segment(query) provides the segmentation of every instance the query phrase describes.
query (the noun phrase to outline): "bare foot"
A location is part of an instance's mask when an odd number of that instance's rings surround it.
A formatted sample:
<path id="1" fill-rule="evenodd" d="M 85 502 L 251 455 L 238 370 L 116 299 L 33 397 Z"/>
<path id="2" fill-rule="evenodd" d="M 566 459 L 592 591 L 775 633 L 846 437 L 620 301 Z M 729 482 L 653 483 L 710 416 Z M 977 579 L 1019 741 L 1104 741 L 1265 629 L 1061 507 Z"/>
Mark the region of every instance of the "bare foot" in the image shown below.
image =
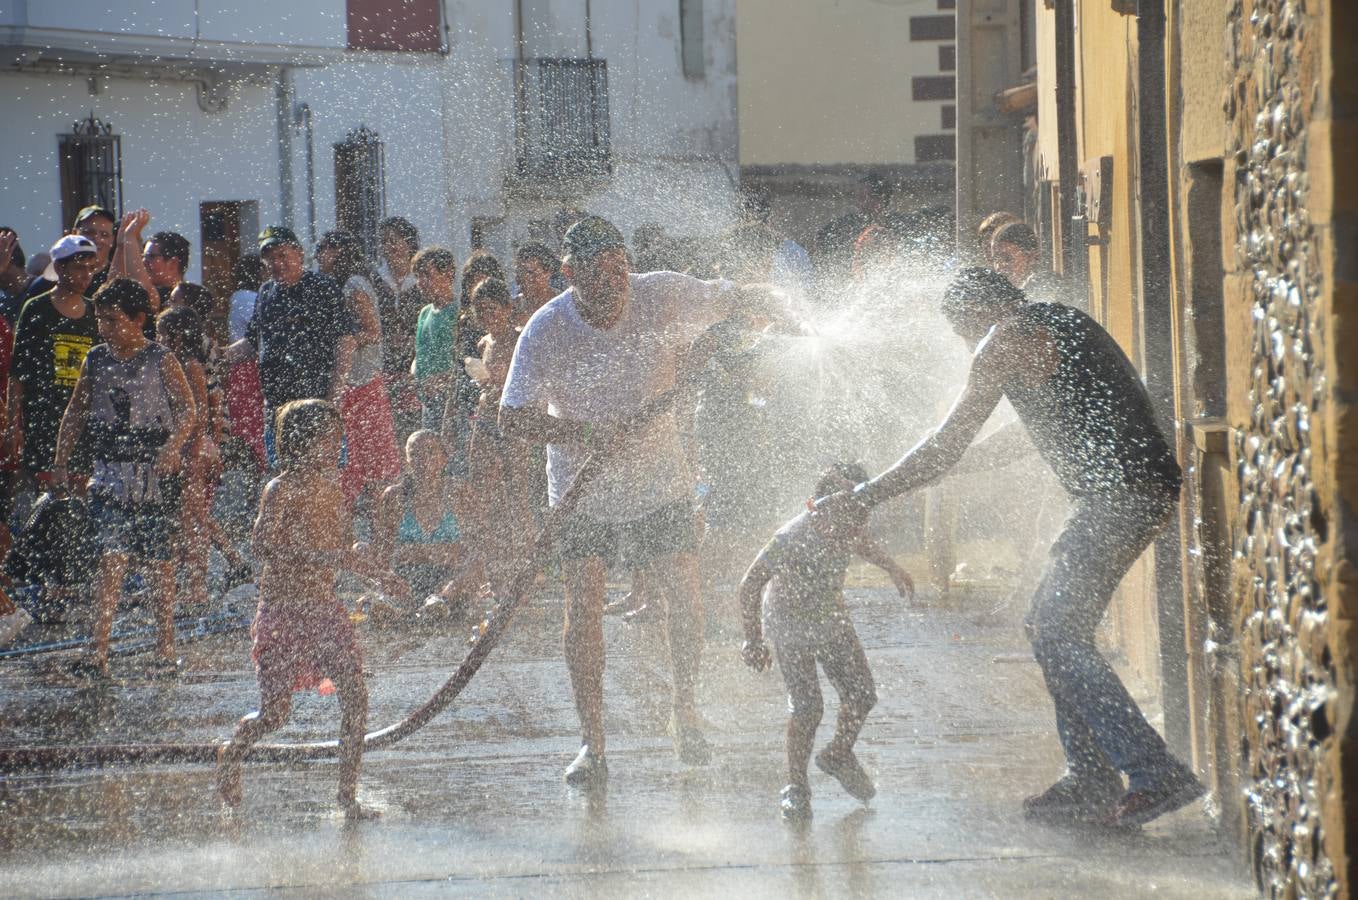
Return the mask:
<path id="1" fill-rule="evenodd" d="M 218 749 L 217 756 L 218 766 L 216 776 L 217 789 L 222 802 L 227 806 L 233 809 L 238 808 L 242 801 L 241 776 L 241 765 L 239 760 L 227 760 L 225 755 L 230 745 L 225 743 Z"/>
<path id="2" fill-rule="evenodd" d="M 371 807 L 364 806 L 355 801 L 341 802 L 341 809 L 348 822 L 378 820 L 381 816 L 381 812 Z"/>

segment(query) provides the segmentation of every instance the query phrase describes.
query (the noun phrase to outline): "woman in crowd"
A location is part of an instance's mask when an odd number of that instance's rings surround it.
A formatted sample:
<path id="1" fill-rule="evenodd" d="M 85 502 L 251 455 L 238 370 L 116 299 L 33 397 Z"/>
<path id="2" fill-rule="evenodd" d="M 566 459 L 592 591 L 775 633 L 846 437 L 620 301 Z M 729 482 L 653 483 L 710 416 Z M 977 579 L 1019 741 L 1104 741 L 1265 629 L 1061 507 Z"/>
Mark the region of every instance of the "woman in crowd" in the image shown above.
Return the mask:
<path id="1" fill-rule="evenodd" d="M 323 236 L 317 247 L 316 257 L 319 270 L 340 284 L 351 313 L 359 324 L 358 342 L 341 405 L 347 448 L 347 463 L 342 470 L 341 479 L 346 498 L 352 504 L 362 493 L 378 491 L 401 474 L 393 418 L 383 372 L 383 333 L 378 311 L 380 296 L 391 290 L 372 270 L 365 257 L 361 241 L 349 232 L 331 230 Z"/>

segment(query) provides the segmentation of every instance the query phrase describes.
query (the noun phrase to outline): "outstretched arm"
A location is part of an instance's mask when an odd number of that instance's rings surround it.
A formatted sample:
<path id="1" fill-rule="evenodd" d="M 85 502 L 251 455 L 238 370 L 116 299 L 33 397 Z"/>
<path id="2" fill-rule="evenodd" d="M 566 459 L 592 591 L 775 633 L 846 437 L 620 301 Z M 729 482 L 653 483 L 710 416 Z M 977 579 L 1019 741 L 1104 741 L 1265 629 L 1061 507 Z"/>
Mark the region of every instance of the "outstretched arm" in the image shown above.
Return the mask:
<path id="1" fill-rule="evenodd" d="M 858 556 L 887 573 L 901 596 L 914 600 L 915 591 L 913 579 L 886 551 L 874 538 L 864 532 L 857 540 L 854 549 Z"/>
<path id="2" fill-rule="evenodd" d="M 1002 325 L 989 334 L 977 347 L 965 388 L 941 424 L 908 452 L 891 468 L 855 491 L 858 501 L 870 507 L 933 482 L 947 472 L 959 460 L 1003 395 L 1003 384 L 1011 363 L 1011 346 L 1015 337 Z"/>
<path id="3" fill-rule="evenodd" d="M 771 656 L 762 635 L 761 611 L 763 590 L 773 573 L 766 560 L 767 547 L 749 567 L 738 588 L 738 597 L 745 637 L 742 654 L 745 664 L 756 671 L 765 671 L 771 663 Z"/>
<path id="4" fill-rule="evenodd" d="M 976 474 L 1004 468 L 1035 453 L 1037 449 L 1028 438 L 1026 430 L 1018 419 L 1003 426 L 981 441 L 969 447 L 955 466 L 950 470 L 949 475 Z"/>

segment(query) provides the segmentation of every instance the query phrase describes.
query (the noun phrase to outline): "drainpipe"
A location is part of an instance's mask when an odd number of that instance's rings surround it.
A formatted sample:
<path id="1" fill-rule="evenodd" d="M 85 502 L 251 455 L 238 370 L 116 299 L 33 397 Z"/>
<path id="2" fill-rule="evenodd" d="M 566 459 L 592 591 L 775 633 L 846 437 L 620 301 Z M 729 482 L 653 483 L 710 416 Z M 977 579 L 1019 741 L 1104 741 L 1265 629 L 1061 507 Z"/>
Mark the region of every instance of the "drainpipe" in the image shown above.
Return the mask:
<path id="1" fill-rule="evenodd" d="M 281 66 L 275 85 L 276 125 L 279 166 L 280 214 L 281 224 L 289 228 L 294 228 L 294 197 L 295 191 L 293 167 L 293 89 L 291 68 L 287 66 Z"/>
<path id="2" fill-rule="evenodd" d="M 1140 291 L 1145 379 L 1160 425 L 1171 446 L 1175 446 L 1174 395 L 1174 347 L 1171 258 L 1165 68 L 1166 19 L 1163 0 L 1138 0 L 1137 13 L 1138 58 L 1137 63 L 1138 123 L 1137 169 L 1139 208 Z M 1161 685 L 1165 735 L 1169 746 L 1182 756 L 1191 757 L 1185 613 L 1181 571 L 1180 520 L 1176 515 L 1155 541 L 1155 582 L 1160 645 Z"/>
<path id="3" fill-rule="evenodd" d="M 1075 199 L 1080 184 L 1075 103 L 1075 14 L 1073 1 L 1059 0 L 1055 5 L 1056 107 L 1058 140 L 1058 178 L 1060 183 L 1061 263 L 1062 273 L 1069 284 L 1084 289 L 1087 263 L 1085 244 L 1086 235 L 1074 218 L 1083 213 Z"/>
<path id="4" fill-rule="evenodd" d="M 315 185 L 314 129 L 312 112 L 308 104 L 304 102 L 296 105 L 295 122 L 303 131 L 305 147 L 306 182 L 309 238 L 313 247 L 317 242 L 317 227 Z"/>

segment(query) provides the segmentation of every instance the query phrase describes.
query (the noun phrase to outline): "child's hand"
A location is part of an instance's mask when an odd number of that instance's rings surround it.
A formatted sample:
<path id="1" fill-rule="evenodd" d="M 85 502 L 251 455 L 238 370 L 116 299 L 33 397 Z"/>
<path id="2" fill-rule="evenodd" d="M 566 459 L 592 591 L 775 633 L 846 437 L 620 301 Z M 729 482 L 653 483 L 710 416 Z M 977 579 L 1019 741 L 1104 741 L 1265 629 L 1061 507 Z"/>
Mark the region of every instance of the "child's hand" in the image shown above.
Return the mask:
<path id="1" fill-rule="evenodd" d="M 163 477 L 174 475 L 180 471 L 183 456 L 182 451 L 177 451 L 166 445 L 160 450 L 154 465 L 154 471 L 156 475 Z"/>
<path id="2" fill-rule="evenodd" d="M 913 602 L 915 595 L 915 588 L 913 580 L 909 573 L 902 569 L 897 569 L 891 573 L 891 578 L 901 597 L 906 598 Z"/>
<path id="3" fill-rule="evenodd" d="M 772 660 L 767 643 L 761 639 L 750 641 L 744 641 L 741 652 L 742 660 L 746 666 L 757 672 L 763 672 L 770 668 Z"/>

